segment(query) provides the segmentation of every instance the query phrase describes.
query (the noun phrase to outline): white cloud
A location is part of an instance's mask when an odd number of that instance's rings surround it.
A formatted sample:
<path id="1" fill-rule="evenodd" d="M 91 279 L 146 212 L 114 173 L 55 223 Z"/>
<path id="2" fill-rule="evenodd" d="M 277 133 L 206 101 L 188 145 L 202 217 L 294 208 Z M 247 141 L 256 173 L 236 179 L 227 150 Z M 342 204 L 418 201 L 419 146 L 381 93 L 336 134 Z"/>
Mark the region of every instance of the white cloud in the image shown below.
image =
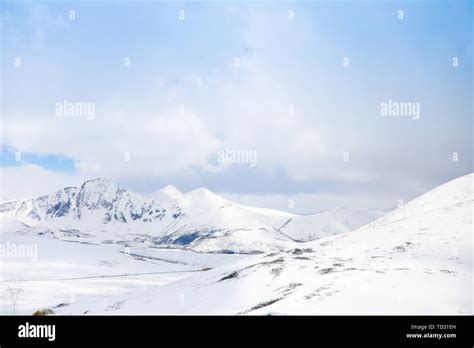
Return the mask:
<path id="1" fill-rule="evenodd" d="M 209 157 L 217 151 L 220 142 L 209 131 L 204 122 L 190 111 L 183 114 L 176 112 L 161 113 L 153 110 L 140 110 L 137 106 L 136 113 L 117 110 L 106 107 L 99 111 L 93 121 L 81 116 L 47 116 L 26 117 L 18 116 L 10 118 L 4 125 L 5 142 L 22 152 L 63 155 L 75 159 L 79 173 L 87 177 L 103 176 L 111 179 L 125 177 L 138 177 L 168 174 L 194 166 L 205 166 Z M 125 160 L 127 152 L 130 160 Z M 140 115 L 141 111 L 148 116 Z"/>
<path id="2" fill-rule="evenodd" d="M 258 154 L 257 175 L 251 177 L 262 187 L 276 175 L 283 176 L 281 192 L 289 192 L 301 183 L 318 186 L 328 181 L 346 184 L 384 181 L 384 185 L 372 186 L 382 194 L 397 186 L 398 192 L 418 192 L 439 180 L 440 173 L 455 173 L 448 153 L 439 159 L 440 150 L 447 145 L 425 134 L 424 119 L 416 124 L 398 124 L 370 114 L 375 90 L 384 85 L 364 84 L 363 69 L 339 70 L 341 49 L 345 49 L 337 36 L 324 36 L 304 13 L 297 12 L 295 21 L 288 21 L 286 6 L 229 5 L 238 34 L 228 46 L 224 44 L 208 52 L 213 57 L 224 57 L 223 61 L 210 64 L 206 57 L 196 58 L 184 49 L 178 55 L 190 58 L 171 65 L 163 76 L 152 70 L 149 75 L 131 69 L 123 76 L 117 69 L 117 85 L 100 84 L 100 92 L 93 86 L 95 78 L 82 86 L 79 80 L 65 80 L 72 68 L 38 56 L 27 64 L 21 74 L 6 71 L 19 88 L 11 88 L 5 103 L 3 121 L 3 142 L 17 150 L 39 154 L 55 154 L 70 157 L 76 161 L 78 177 L 90 178 L 101 176 L 129 183 L 160 178 L 187 177 L 206 176 L 210 170 L 216 175 L 222 174 L 230 191 L 240 192 L 241 178 L 237 175 L 225 177 L 231 170 L 214 165 L 218 149 L 256 150 Z M 62 117 L 54 115 L 55 103 L 72 95 L 89 95 L 98 100 L 76 100 L 96 103 L 96 116 L 92 121 L 84 117 Z M 311 198 L 338 205 L 341 196 L 328 198 L 318 195 Z M 53 16 L 48 22 L 37 27 L 61 27 L 61 21 Z M 141 53 L 145 66 L 153 55 L 145 49 Z M 94 67 L 101 57 L 85 59 L 86 66 Z M 233 60 L 238 55 L 240 64 L 238 68 L 234 67 Z M 343 152 L 349 152 L 349 161 L 343 161 Z M 181 103 L 185 108 L 184 114 L 178 113 Z M 423 136 L 424 144 L 419 146 L 419 136 Z M 440 159 L 443 170 L 436 170 Z M 295 113 L 288 112 L 291 104 Z M 127 152 L 131 161 L 124 160 Z M 62 174 L 49 173 L 49 177 Z"/>
<path id="3" fill-rule="evenodd" d="M 258 166 L 269 172 L 282 169 L 292 181 L 307 181 L 325 179 L 368 180 L 370 171 L 352 162 L 348 165 L 342 161 L 344 151 L 357 152 L 361 149 L 351 135 L 352 131 L 339 119 L 328 120 L 326 114 L 337 114 L 340 105 L 315 105 L 313 99 L 316 94 L 327 99 L 333 98 L 330 92 L 321 89 L 328 74 L 321 67 L 319 81 L 306 81 L 303 68 L 293 64 L 308 61 L 306 49 L 308 40 L 321 40 L 312 34 L 311 23 L 301 14 L 295 22 L 288 21 L 285 7 L 254 7 L 229 5 L 234 16 L 241 16 L 239 41 L 243 48 L 239 54 L 240 68 L 233 67 L 233 55 L 219 65 L 205 68 L 206 73 L 181 71 L 170 81 L 153 76 L 134 80 L 136 84 L 140 83 L 140 92 L 128 85 L 113 86 L 107 97 L 96 100 L 76 100 L 96 103 L 96 115 L 93 121 L 81 116 L 63 117 L 54 115 L 55 103 L 63 100 L 51 100 L 50 112 L 40 111 L 18 113 L 17 108 L 10 107 L 15 113 L 4 116 L 6 143 L 21 151 L 42 154 L 57 154 L 73 158 L 80 173 L 90 177 L 103 176 L 110 178 L 141 178 L 171 174 L 192 168 L 203 171 L 213 170 L 217 151 L 223 147 L 241 150 L 256 150 L 258 154 Z M 178 108 L 183 103 L 186 113 L 179 115 Z M 295 113 L 289 113 L 289 105 L 294 105 Z M 130 161 L 124 161 L 125 152 L 130 155 Z M 44 88 L 46 93 L 53 86 Z"/>
<path id="4" fill-rule="evenodd" d="M 2 167 L 0 171 L 0 201 L 36 197 L 54 192 L 62 188 L 70 186 L 80 186 L 84 180 L 82 177 L 53 172 L 44 169 L 38 166 L 29 164 L 29 165 L 10 167 Z"/>

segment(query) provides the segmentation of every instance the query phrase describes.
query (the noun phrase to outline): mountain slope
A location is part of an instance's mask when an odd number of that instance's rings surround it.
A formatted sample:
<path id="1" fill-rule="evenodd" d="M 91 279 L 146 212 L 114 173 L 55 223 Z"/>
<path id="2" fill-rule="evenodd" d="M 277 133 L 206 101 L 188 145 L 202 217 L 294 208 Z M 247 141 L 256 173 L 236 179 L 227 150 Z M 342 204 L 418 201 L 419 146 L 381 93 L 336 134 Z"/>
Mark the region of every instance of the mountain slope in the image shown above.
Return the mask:
<path id="1" fill-rule="evenodd" d="M 305 244 L 305 248 L 291 249 L 279 252 L 253 256 L 165 286 L 138 299 L 129 299 L 117 313 L 227 314 L 231 313 L 254 314 L 472 314 L 472 262 L 473 250 L 472 217 L 473 202 L 472 187 L 474 173 L 442 185 L 393 212 L 356 231 L 326 238 Z M 176 293 L 180 293 L 187 301 L 183 304 L 177 304 Z M 102 313 L 98 307 L 94 313 Z"/>

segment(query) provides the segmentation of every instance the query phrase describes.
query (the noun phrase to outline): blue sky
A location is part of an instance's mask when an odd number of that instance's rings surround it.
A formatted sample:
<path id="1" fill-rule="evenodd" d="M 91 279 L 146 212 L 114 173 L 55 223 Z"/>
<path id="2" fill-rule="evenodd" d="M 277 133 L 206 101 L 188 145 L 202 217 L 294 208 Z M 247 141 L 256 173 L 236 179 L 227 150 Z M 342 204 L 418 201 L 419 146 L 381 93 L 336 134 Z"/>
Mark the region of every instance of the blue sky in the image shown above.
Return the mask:
<path id="1" fill-rule="evenodd" d="M 75 164 L 73 159 L 52 154 L 50 155 L 40 155 L 33 153 L 18 152 L 13 149 L 6 146 L 3 146 L 0 153 L 0 162 L 4 167 L 9 166 L 21 166 L 27 163 L 36 165 L 57 172 L 73 174 L 75 171 Z"/>
<path id="2" fill-rule="evenodd" d="M 40 178 L 43 191 L 101 176 L 140 192 L 149 192 L 170 183 L 185 191 L 202 185 L 242 202 L 287 210 L 288 199 L 295 199 L 297 212 L 308 212 L 342 206 L 388 207 L 396 205 L 399 199 L 407 200 L 439 184 L 472 171 L 472 1 L 400 1 L 210 2 L 6 2 L 0 4 L 2 23 L 2 139 L 1 158 L 3 198 L 37 194 L 37 181 L 17 192 L 14 188 L 19 178 Z M 403 117 L 384 118 L 380 114 L 380 104 L 388 100 L 420 103 L 420 120 Z M 216 162 L 216 151 L 225 148 L 258 152 L 258 165 L 253 167 L 240 163 L 220 167 Z M 54 106 L 63 100 L 95 103 L 96 116 L 91 120 L 81 116 L 57 117 Z M 22 162 L 13 161 L 16 151 L 22 152 Z M 184 20 L 178 18 L 180 9 L 186 11 Z M 342 161 L 344 151 L 350 154 L 349 161 Z M 460 66 L 452 67 L 453 56 L 457 58 Z M 14 66 L 15 58 L 21 58 L 21 67 Z M 344 57 L 349 58 L 349 67 L 342 66 Z M 288 10 L 294 11 L 294 20 L 288 19 Z M 69 19 L 70 10 L 75 10 L 75 20 Z M 294 107 L 294 114 L 288 114 L 289 104 Z M 452 161 L 453 152 L 458 153 L 458 161 Z M 124 153 L 129 153 L 130 161 L 124 161 Z M 239 58 L 239 67 L 234 66 L 234 58 Z M 131 66 L 123 67 L 128 56 Z M 398 18 L 399 10 L 403 10 L 403 19 Z"/>

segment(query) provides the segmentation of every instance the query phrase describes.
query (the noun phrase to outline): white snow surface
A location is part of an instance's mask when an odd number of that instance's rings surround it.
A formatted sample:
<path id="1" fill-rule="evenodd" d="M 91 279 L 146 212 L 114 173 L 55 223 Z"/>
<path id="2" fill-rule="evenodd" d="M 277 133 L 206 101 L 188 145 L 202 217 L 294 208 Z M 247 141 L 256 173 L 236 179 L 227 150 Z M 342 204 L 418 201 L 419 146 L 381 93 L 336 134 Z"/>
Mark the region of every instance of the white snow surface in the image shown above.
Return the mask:
<path id="1" fill-rule="evenodd" d="M 37 246 L 36 261 L 3 253 L 0 272 L 1 312 L 5 314 L 30 314 L 39 308 L 51 308 L 58 314 L 247 314 L 251 315 L 290 314 L 472 314 L 472 275 L 473 237 L 472 224 L 473 200 L 472 189 L 474 173 L 454 180 L 434 189 L 390 213 L 354 231 L 326 237 L 313 241 L 297 243 L 288 248 L 255 255 L 201 253 L 189 250 L 175 250 L 158 248 L 144 244 L 88 244 L 82 239 L 71 242 L 47 237 L 49 231 L 38 227 L 29 227 L 12 218 L 2 217 L 2 246 Z M 191 195 L 209 196 L 208 192 L 200 190 Z M 215 205 L 228 204 L 219 200 Z"/>

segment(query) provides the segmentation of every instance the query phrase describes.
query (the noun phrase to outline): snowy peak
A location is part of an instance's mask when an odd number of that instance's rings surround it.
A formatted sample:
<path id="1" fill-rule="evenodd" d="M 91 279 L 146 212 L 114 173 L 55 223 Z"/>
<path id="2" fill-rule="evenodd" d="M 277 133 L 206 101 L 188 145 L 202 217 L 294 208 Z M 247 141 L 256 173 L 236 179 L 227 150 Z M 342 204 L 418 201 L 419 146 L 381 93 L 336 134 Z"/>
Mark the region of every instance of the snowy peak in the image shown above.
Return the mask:
<path id="1" fill-rule="evenodd" d="M 473 193 L 474 173 L 472 173 L 467 175 L 454 179 L 435 188 L 420 196 L 407 204 L 407 205 L 414 206 L 425 209 L 438 209 L 442 207 L 467 201 L 472 201 L 473 197 Z"/>
<path id="2" fill-rule="evenodd" d="M 151 198 L 157 202 L 168 202 L 175 201 L 179 199 L 183 196 L 182 192 L 175 187 L 171 185 L 168 185 L 163 188 L 148 195 Z"/>
<path id="3" fill-rule="evenodd" d="M 99 191 L 104 191 L 117 190 L 118 188 L 116 185 L 109 181 L 105 179 L 101 178 L 96 178 L 94 179 L 88 180 L 83 183 L 80 188 L 83 189 L 94 190 L 98 192 Z"/>
<path id="4" fill-rule="evenodd" d="M 186 200 L 198 202 L 198 201 L 202 204 L 224 204 L 229 202 L 229 201 L 204 187 L 200 187 L 185 194 L 182 198 L 186 199 Z"/>
<path id="5" fill-rule="evenodd" d="M 82 184 L 77 194 L 77 199 L 76 199 L 78 207 L 86 207 L 89 209 L 93 209 L 101 207 L 104 208 L 109 209 L 113 204 L 116 201 L 127 191 L 119 188 L 115 185 L 106 180 L 99 178 L 96 179 L 87 181 Z"/>
<path id="6" fill-rule="evenodd" d="M 473 173 L 457 178 L 441 185 L 425 193 L 411 201 L 403 205 L 386 215 L 374 221 L 363 227 L 363 229 L 383 225 L 406 219 L 413 216 L 420 216 L 424 214 L 447 209 L 454 209 L 468 204 L 472 204 L 473 198 L 473 194 L 474 172 Z"/>
<path id="7" fill-rule="evenodd" d="M 14 218 L 31 226 L 56 226 L 62 228 L 86 229 L 92 231 L 102 229 L 105 224 L 114 223 L 148 222 L 159 221 L 165 216 L 166 209 L 152 199 L 123 189 L 104 179 L 98 178 L 83 183 L 79 188 L 69 187 L 62 189 L 52 194 L 25 200 L 7 202 L 0 204 L 0 213 L 10 218 Z M 180 211 L 173 207 L 169 207 L 170 214 L 176 214 Z"/>
<path id="8" fill-rule="evenodd" d="M 191 214 L 196 215 L 194 214 L 203 215 L 201 214 L 210 215 L 216 209 L 220 208 L 224 206 L 237 206 L 236 204 L 224 198 L 204 187 L 200 187 L 184 194 L 178 199 L 178 204 L 181 206 L 192 210 Z"/>
<path id="9" fill-rule="evenodd" d="M 160 191 L 168 196 L 173 199 L 177 199 L 181 197 L 183 195 L 182 192 L 172 185 L 167 185 L 167 186 L 161 189 Z"/>

